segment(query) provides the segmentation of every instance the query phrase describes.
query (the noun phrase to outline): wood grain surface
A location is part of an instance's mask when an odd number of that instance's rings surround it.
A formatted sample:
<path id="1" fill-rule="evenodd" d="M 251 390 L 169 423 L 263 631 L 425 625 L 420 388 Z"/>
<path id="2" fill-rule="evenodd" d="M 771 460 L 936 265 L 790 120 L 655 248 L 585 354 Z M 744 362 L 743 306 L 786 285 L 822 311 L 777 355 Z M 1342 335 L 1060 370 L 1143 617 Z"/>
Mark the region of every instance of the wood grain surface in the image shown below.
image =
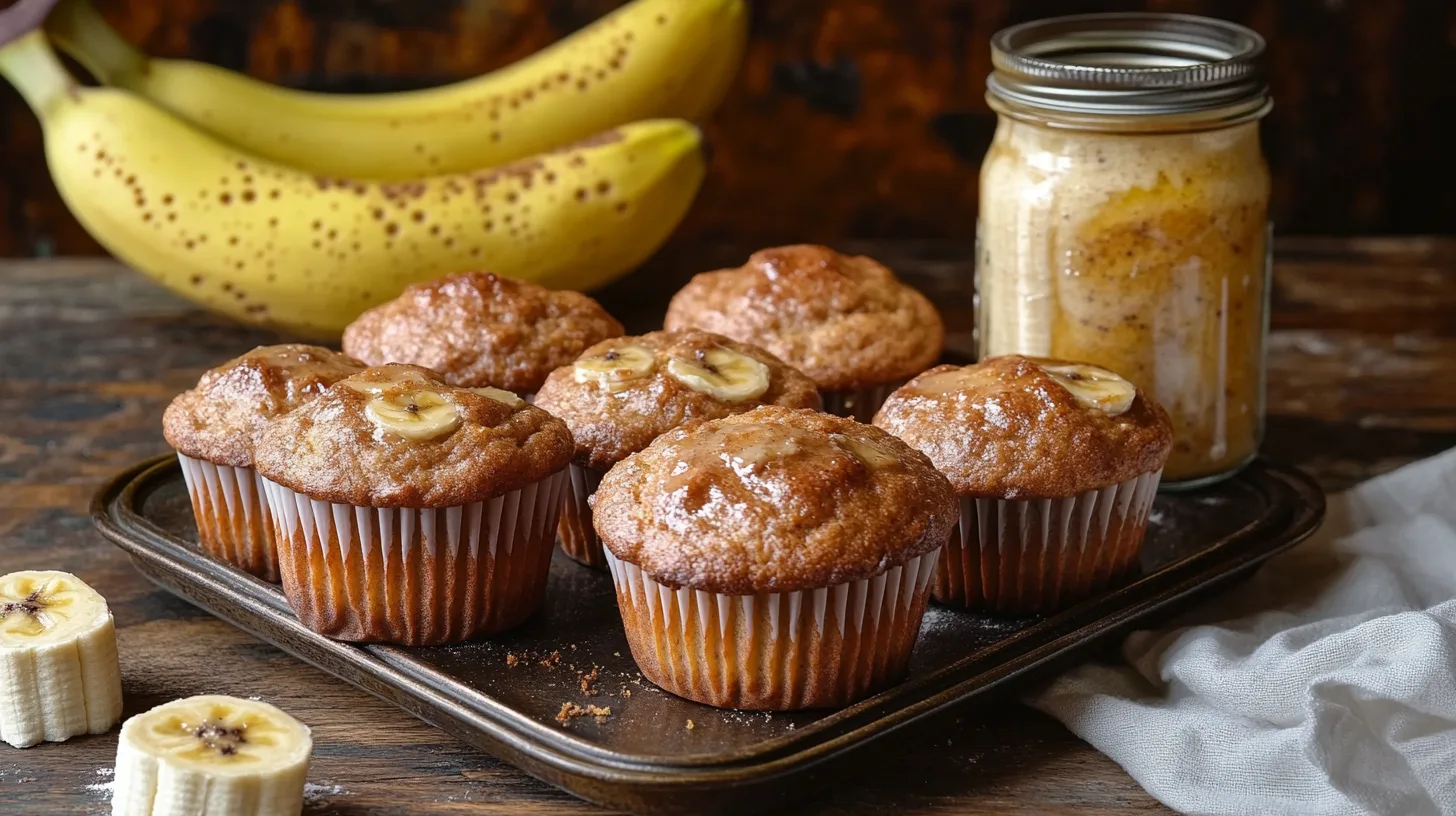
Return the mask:
<path id="1" fill-rule="evenodd" d="M 1432 0 L 795 0 L 752 0 L 753 22 L 747 56 L 731 94 L 706 126 L 716 157 L 699 201 L 675 240 L 688 247 L 707 239 L 769 243 L 854 237 L 970 240 L 976 209 L 978 167 L 996 120 L 983 99 L 991 35 L 1003 26 L 1045 16 L 1094 11 L 1141 10 L 1203 14 L 1248 24 L 1266 37 L 1275 110 L 1262 126 L 1274 180 L 1273 218 L 1283 232 L 1317 234 L 1450 232 L 1456 221 L 1456 163 L 1446 158 L 1456 111 L 1456 4 Z M 125 37 L 158 56 L 196 58 L 282 84 L 323 90 L 365 92 L 435 85 L 481 74 L 537 50 L 621 5 L 622 0 L 435 0 L 425 3 L 366 0 L 93 0 Z M 99 254 L 100 249 L 69 215 L 48 178 L 38 123 L 13 90 L 0 81 L 0 256 Z"/>
<path id="2" fill-rule="evenodd" d="M 67 259 L 0 264 L 0 573 L 23 568 L 59 568 L 80 574 L 109 599 L 118 622 L 128 716 L 174 697 L 206 692 L 264 696 L 313 726 L 316 743 L 306 814 L 560 814 L 604 812 L 493 760 L 151 587 L 93 530 L 85 509 L 95 486 L 123 466 L 166 450 L 158 424 L 164 404 L 208 366 L 276 337 L 229 325 L 180 301 L 111 261 Z M 1271 411 L 1266 452 L 1309 469 L 1333 490 L 1456 443 L 1456 240 L 1286 240 L 1279 246 L 1269 384 Z M 1166 812 L 1116 765 L 1045 717 L 1013 704 L 991 711 L 961 710 L 913 725 L 864 751 L 819 797 L 794 812 L 818 814 L 1125 814 Z M 0 746 L 0 814 L 106 814 L 115 733 L 20 751 Z M 943 244 L 868 244 L 852 248 L 878 255 L 932 295 L 947 313 L 954 347 L 969 346 L 969 252 Z M 667 254 L 602 297 L 635 331 L 655 326 L 667 297 L 687 274 L 745 255 L 745 248 Z"/>

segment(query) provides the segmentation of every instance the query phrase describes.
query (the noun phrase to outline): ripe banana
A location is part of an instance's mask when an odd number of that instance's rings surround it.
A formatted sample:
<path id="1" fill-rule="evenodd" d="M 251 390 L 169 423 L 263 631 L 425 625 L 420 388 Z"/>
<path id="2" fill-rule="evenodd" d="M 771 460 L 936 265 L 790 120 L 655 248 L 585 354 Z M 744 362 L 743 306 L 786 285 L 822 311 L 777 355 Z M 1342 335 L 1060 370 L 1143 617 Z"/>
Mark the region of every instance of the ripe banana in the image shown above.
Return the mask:
<path id="1" fill-rule="evenodd" d="M 570 147 L 490 171 L 436 176 L 405 183 L 378 183 L 317 177 L 232 149 L 124 90 L 76 86 L 38 31 L 0 47 L 0 72 L 14 83 L 42 121 L 49 169 L 66 203 L 90 233 L 117 257 L 188 298 L 243 320 L 317 338 L 335 338 L 361 311 L 394 297 L 409 283 L 480 267 L 555 288 L 589 289 L 610 281 L 639 264 L 664 241 L 689 208 L 705 172 L 701 133 L 685 120 L 648 120 L 607 131 Z"/>
<path id="2" fill-rule="evenodd" d="M 123 725 L 117 751 L 112 808 L 113 816 L 156 816 L 160 814 L 205 814 L 209 816 L 258 816 L 262 814 L 297 814 L 301 812 L 312 742 L 308 728 L 285 712 L 267 703 L 218 695 L 206 695 L 172 701 L 131 718 Z"/>
<path id="3" fill-rule="evenodd" d="M 1062 386 L 1067 389 L 1080 404 L 1103 412 L 1111 416 L 1119 416 L 1130 408 L 1136 396 L 1136 388 L 1128 381 L 1107 369 L 1087 364 L 1041 364 L 1042 369 Z"/>
<path id="4" fill-rule="evenodd" d="M 469 81 L 416 92 L 358 96 L 309 93 L 277 87 L 213 66 L 185 60 L 148 59 L 119 37 L 86 0 L 68 0 L 52 13 L 46 28 L 58 44 L 106 84 L 129 90 L 256 156 L 324 175 L 377 180 L 402 180 L 494 166 L 566 144 L 626 122 L 659 117 L 699 119 L 720 102 L 737 71 L 746 40 L 747 16 L 744 0 L 637 0 L 560 42 L 513 65 Z"/>
<path id="5" fill-rule="evenodd" d="M 63 741 L 75 735 L 104 733 L 119 721 L 122 710 L 122 694 L 114 625 L 105 600 L 76 576 L 56 571 L 13 572 L 0 578 L 0 740 L 20 749 L 45 741 Z"/>

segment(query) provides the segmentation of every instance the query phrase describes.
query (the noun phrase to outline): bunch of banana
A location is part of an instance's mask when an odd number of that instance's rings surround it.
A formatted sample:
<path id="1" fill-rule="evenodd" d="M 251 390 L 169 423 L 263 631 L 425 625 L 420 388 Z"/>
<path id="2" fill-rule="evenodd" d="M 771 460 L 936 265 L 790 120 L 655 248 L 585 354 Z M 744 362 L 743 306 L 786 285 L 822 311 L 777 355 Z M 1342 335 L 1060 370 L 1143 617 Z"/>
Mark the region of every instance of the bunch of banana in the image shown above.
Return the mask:
<path id="1" fill-rule="evenodd" d="M 717 103 L 741 56 L 746 17 L 742 0 L 640 0 L 542 54 L 480 79 L 430 91 L 353 99 L 288 91 L 194 63 L 147 60 L 124 50 L 84 3 L 67 3 L 51 20 L 54 30 L 101 76 L 136 89 L 81 87 L 66 73 L 42 32 L 33 31 L 0 46 L 0 72 L 17 87 L 43 123 L 48 165 L 64 200 L 89 232 L 119 259 L 193 300 L 239 319 L 308 337 L 333 338 L 361 311 L 396 296 L 407 284 L 478 267 L 555 288 L 593 289 L 638 266 L 665 240 L 689 208 L 706 171 L 701 134 L 690 122 L 678 118 L 631 120 L 642 113 L 696 115 Z M 610 50 L 604 77 L 585 68 L 605 47 Z"/>
<path id="2" fill-rule="evenodd" d="M 105 84 L 130 91 L 223 140 L 263 158 L 328 176 L 394 181 L 476 170 L 531 156 L 627 122 L 655 118 L 699 119 L 714 110 L 735 76 L 746 43 L 747 15 L 744 0 L 637 0 L 550 47 L 505 68 L 468 81 L 420 91 L 374 95 L 334 95 L 287 90 L 215 66 L 184 60 L 149 59 L 121 38 L 86 0 L 64 0 L 51 14 L 45 27 L 52 40 Z"/>

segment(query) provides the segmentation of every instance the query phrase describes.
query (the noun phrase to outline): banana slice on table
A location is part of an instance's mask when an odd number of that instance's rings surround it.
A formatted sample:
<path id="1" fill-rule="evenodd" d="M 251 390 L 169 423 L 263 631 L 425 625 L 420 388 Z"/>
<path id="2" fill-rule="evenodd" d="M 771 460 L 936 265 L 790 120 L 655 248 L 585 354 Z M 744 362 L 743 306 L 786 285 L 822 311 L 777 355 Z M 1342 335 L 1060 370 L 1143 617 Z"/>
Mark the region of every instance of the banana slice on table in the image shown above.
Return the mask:
<path id="1" fill-rule="evenodd" d="M 427 390 L 382 394 L 373 398 L 366 404 L 365 412 L 369 419 L 382 429 L 406 439 L 417 440 L 427 440 L 450 433 L 459 425 L 459 415 L 455 405 L 436 392 Z"/>
<path id="2" fill-rule="evenodd" d="M 104 598 L 75 576 L 60 571 L 26 571 L 0 576 L 0 740 L 20 749 L 45 741 L 63 741 L 75 735 L 105 733 L 121 719 L 122 695 L 114 623 Z"/>
<path id="3" fill-rule="evenodd" d="M 655 367 L 655 354 L 651 349 L 638 345 L 626 344 L 614 347 L 601 354 L 578 359 L 573 365 L 573 379 L 579 383 L 593 382 L 610 393 L 619 393 L 631 387 L 651 374 Z"/>
<path id="4" fill-rule="evenodd" d="M 267 703 L 219 695 L 203 695 L 169 702 L 128 719 L 122 728 L 117 752 L 112 809 L 113 816 L 159 816 L 163 814 L 201 814 L 207 816 L 254 816 L 301 813 L 312 742 L 309 728 L 280 709 Z"/>
<path id="5" fill-rule="evenodd" d="M 724 347 L 717 347 L 698 351 L 693 359 L 674 357 L 669 360 L 667 368 L 669 374 L 692 389 L 729 402 L 739 402 L 758 398 L 767 391 L 770 383 L 770 370 L 767 365 L 756 359 Z"/>
<path id="6" fill-rule="evenodd" d="M 520 407 L 525 404 L 525 400 L 508 390 L 486 386 L 463 389 L 515 408 Z"/>
<path id="7" fill-rule="evenodd" d="M 1136 396 L 1136 389 L 1130 382 L 1110 371 L 1099 367 L 1085 364 L 1043 366 L 1043 370 L 1064 387 L 1083 405 L 1100 410 L 1111 416 L 1118 416 L 1130 408 Z"/>

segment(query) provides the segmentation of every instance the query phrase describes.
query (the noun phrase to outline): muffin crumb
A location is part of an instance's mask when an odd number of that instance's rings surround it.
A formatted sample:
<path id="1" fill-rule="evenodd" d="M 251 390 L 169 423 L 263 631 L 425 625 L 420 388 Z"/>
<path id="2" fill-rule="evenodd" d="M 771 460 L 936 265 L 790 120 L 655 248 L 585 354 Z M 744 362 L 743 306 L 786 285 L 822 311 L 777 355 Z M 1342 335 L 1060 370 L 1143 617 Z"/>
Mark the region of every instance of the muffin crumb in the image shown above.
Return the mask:
<path id="1" fill-rule="evenodd" d="M 598 679 L 599 667 L 593 665 L 592 669 L 588 672 L 583 673 L 580 679 L 580 689 L 583 694 L 589 696 L 595 696 L 601 692 L 592 685 Z"/>
<path id="2" fill-rule="evenodd" d="M 599 725 L 603 723 L 612 715 L 611 707 L 601 707 L 594 705 L 581 706 L 570 702 L 563 702 L 562 706 L 555 718 L 558 723 L 564 727 L 568 725 L 572 719 L 587 716 L 593 716 Z"/>

